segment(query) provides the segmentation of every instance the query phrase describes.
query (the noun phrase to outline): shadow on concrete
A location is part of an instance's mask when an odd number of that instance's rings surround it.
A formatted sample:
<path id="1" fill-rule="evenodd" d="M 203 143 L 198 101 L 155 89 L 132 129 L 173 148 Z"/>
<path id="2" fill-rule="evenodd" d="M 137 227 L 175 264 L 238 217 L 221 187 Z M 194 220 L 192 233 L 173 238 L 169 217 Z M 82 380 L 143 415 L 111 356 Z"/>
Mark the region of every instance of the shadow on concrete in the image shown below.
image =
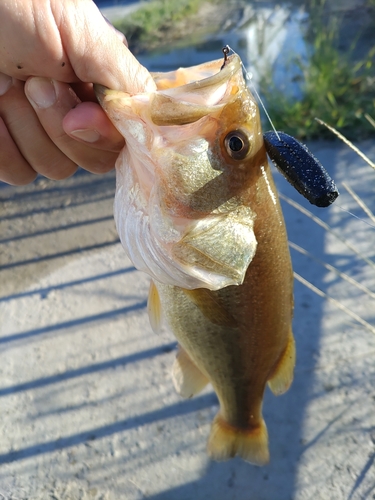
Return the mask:
<path id="1" fill-rule="evenodd" d="M 72 178 L 56 182 L 47 180 L 40 177 L 31 185 L 17 187 L 17 189 L 0 182 L 0 204 L 7 203 L 8 209 L 5 214 L 0 216 L 0 222 L 20 219 L 21 220 L 32 215 L 47 213 L 57 210 L 63 210 L 67 207 L 74 208 L 86 205 L 92 203 L 97 203 L 108 200 L 111 201 L 114 199 L 115 187 L 115 175 L 113 171 L 99 177 L 93 175 L 80 169 Z M 15 212 L 12 210 L 14 205 Z"/>
<path id="2" fill-rule="evenodd" d="M 97 314 L 83 317 L 39 328 L 28 330 L 30 331 L 20 332 L 0 338 L 0 344 L 4 344 L 29 338 L 44 334 L 49 334 L 58 331 L 76 327 L 88 323 L 100 321 L 107 321 L 116 317 L 128 314 L 128 313 L 140 310 L 146 307 L 148 301 L 142 301 L 133 305 L 122 308 L 104 312 Z"/>
<path id="3" fill-rule="evenodd" d="M 369 456 L 367 462 L 361 472 L 357 478 L 349 495 L 347 500 L 351 500 L 356 492 L 357 491 L 364 480 L 366 476 L 373 466 L 375 462 L 375 451 L 373 454 Z M 375 479 L 371 487 L 367 489 L 367 490 L 362 498 L 370 498 L 370 493 L 374 491 L 375 489 Z M 374 498 L 374 496 L 371 497 Z"/>
<path id="4" fill-rule="evenodd" d="M 76 228 L 81 227 L 85 227 L 90 225 L 109 221 L 113 221 L 113 215 L 108 215 L 110 216 L 106 216 L 94 219 L 87 219 L 83 221 L 41 230 L 33 233 L 23 234 L 17 235 L 7 238 L 1 239 L 0 244 L 7 243 L 11 241 L 16 241 L 45 235 L 50 234 L 57 232 Z"/>
<path id="5" fill-rule="evenodd" d="M 39 295 L 43 298 L 47 297 L 50 292 L 64 289 L 105 279 L 109 279 L 116 276 L 129 273 L 136 271 L 135 267 L 126 267 L 128 268 L 119 269 L 115 271 L 111 272 L 104 273 L 89 277 L 60 284 L 28 291 L 10 295 L 2 297 L 0 297 L 0 302 L 15 300 L 21 298 L 35 295 Z"/>
<path id="6" fill-rule="evenodd" d="M 40 176 L 33 184 L 24 186 L 19 188 L 15 191 L 6 184 L 0 182 L 0 193 L 4 193 L 4 196 L 0 196 L 0 202 L 18 201 L 19 200 L 23 201 L 33 198 L 39 198 L 44 197 L 49 198 L 53 195 L 66 196 L 67 191 L 72 194 L 89 193 L 91 197 L 98 192 L 102 193 L 109 188 L 114 191 L 115 179 L 114 171 L 98 177 L 86 171 L 80 170 L 74 176 L 74 181 L 72 182 L 73 177 L 62 181 L 47 181 L 49 187 L 39 187 L 41 182 L 45 182 L 44 178 Z M 11 191 L 11 196 L 7 195 Z"/>
<path id="7" fill-rule="evenodd" d="M 99 439 L 137 427 L 139 427 L 159 421 L 181 416 L 212 406 L 216 403 L 216 398 L 213 394 L 209 394 L 190 400 L 182 401 L 157 410 L 124 420 L 119 421 L 111 424 L 91 429 L 87 431 L 75 434 L 55 440 L 37 444 L 7 453 L 0 454 L 0 464 L 8 463 L 28 458 L 78 445 L 78 444 Z"/>
<path id="8" fill-rule="evenodd" d="M 50 204 L 47 208 L 34 208 L 30 211 L 20 212 L 14 213 L 0 217 L 0 222 L 3 221 L 13 220 L 25 218 L 30 217 L 30 215 L 34 215 L 46 213 L 57 210 L 63 210 L 66 208 L 61 202 L 59 203 Z M 75 202 L 69 203 L 69 208 L 74 208 L 90 204 L 96 201 L 96 203 L 108 200 L 113 200 L 114 196 L 114 191 L 107 195 L 98 196 L 94 198 L 88 198 L 80 200 Z"/>
<path id="9" fill-rule="evenodd" d="M 112 241 L 107 241 L 100 243 L 80 247 L 69 250 L 63 252 L 59 252 L 49 255 L 38 256 L 33 258 L 20 261 L 13 262 L 0 266 L 0 271 L 17 267 L 51 260 L 69 256 L 87 251 L 96 250 L 117 244 L 121 241 L 117 238 Z"/>
<path id="10" fill-rule="evenodd" d="M 171 351 L 176 348 L 177 344 L 175 341 L 167 344 L 128 355 L 106 361 L 67 371 L 54 375 L 40 378 L 35 380 L 4 388 L 0 388 L 0 397 L 20 392 L 34 389 L 76 378 L 89 374 L 96 373 L 105 370 L 112 369 L 149 358 Z"/>

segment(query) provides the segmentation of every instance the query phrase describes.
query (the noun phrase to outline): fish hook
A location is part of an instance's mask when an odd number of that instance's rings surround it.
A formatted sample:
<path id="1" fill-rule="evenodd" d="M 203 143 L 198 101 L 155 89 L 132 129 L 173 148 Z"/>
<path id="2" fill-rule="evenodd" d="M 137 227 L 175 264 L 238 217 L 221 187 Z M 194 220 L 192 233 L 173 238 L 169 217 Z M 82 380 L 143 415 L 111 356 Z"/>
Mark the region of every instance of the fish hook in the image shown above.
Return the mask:
<path id="1" fill-rule="evenodd" d="M 227 44 L 226 46 L 222 48 L 222 51 L 224 56 L 224 60 L 223 64 L 220 69 L 220 70 L 224 68 L 226 63 L 228 59 L 228 55 L 231 49 L 230 48 Z"/>

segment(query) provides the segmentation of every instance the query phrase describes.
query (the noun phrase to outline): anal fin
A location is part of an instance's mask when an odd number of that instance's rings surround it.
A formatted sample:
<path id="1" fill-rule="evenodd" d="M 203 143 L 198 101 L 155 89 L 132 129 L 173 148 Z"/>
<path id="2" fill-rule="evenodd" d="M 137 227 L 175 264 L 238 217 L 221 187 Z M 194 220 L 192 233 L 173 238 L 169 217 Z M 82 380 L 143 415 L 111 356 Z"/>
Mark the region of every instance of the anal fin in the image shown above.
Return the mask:
<path id="1" fill-rule="evenodd" d="M 191 398 L 202 390 L 210 382 L 207 378 L 200 370 L 191 359 L 184 349 L 180 345 L 172 370 L 172 378 L 176 390 L 183 398 Z"/>
<path id="2" fill-rule="evenodd" d="M 287 346 L 271 376 L 271 377 L 268 381 L 268 385 L 272 392 L 276 395 L 282 394 L 288 390 L 293 380 L 293 375 L 296 357 L 295 344 L 292 332 L 290 333 Z"/>

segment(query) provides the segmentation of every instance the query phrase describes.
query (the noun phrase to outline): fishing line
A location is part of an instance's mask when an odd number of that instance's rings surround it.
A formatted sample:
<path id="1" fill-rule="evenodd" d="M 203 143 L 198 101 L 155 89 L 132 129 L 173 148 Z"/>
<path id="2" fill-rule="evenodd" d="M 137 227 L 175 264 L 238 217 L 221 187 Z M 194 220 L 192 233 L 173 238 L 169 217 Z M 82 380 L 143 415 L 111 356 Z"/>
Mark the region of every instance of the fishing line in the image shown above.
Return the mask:
<path id="1" fill-rule="evenodd" d="M 274 125 L 258 92 L 255 87 L 254 83 L 252 81 L 252 74 L 248 72 L 241 59 L 242 58 L 240 58 L 241 64 L 245 77 L 246 80 L 251 88 L 252 92 L 254 93 L 258 100 L 261 105 L 261 106 L 265 113 L 268 120 L 278 139 L 280 140 L 279 134 L 274 126 Z M 239 57 L 241 57 L 228 45 L 226 45 L 226 46 L 223 50 L 225 61 L 224 59 L 224 64 L 225 64 L 228 51 L 230 51 Z M 226 52 L 224 52 L 224 49 L 226 49 Z"/>
<path id="2" fill-rule="evenodd" d="M 371 227 L 371 228 L 375 229 L 375 225 L 372 224 L 364 219 L 361 218 L 357 216 L 351 212 L 347 210 L 341 206 L 337 204 L 335 204 L 336 207 L 341 209 L 343 211 L 355 218 Z"/>
<path id="3" fill-rule="evenodd" d="M 370 220 L 374 223 L 375 223 L 375 216 L 368 206 L 366 204 L 354 191 L 346 182 L 342 182 L 342 184 L 348 192 L 366 214 Z"/>

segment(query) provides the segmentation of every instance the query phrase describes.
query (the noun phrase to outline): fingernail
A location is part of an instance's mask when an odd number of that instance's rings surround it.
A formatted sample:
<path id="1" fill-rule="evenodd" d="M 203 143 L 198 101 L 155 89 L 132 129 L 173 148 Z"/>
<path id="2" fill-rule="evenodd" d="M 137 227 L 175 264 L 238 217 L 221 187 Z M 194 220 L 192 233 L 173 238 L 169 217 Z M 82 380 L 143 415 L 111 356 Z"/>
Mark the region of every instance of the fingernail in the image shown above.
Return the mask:
<path id="1" fill-rule="evenodd" d="M 51 79 L 36 77 L 30 79 L 27 83 L 27 94 L 36 107 L 44 109 L 49 107 L 53 105 L 56 101 L 56 95 L 55 88 Z"/>
<path id="2" fill-rule="evenodd" d="M 99 140 L 100 136 L 99 132 L 93 129 L 76 129 L 78 130 L 71 131 L 70 134 L 86 142 L 93 143 Z"/>
<path id="3" fill-rule="evenodd" d="M 4 95 L 9 89 L 11 87 L 12 83 L 12 77 L 2 73 L 0 73 L 0 96 Z"/>

